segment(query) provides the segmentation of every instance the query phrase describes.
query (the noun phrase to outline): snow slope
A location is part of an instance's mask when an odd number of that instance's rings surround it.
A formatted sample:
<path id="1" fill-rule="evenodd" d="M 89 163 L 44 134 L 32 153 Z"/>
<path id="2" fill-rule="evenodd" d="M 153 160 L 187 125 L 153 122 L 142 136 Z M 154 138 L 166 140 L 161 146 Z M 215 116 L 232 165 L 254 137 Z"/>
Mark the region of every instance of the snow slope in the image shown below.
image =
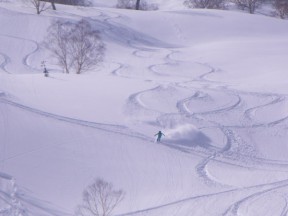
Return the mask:
<path id="1" fill-rule="evenodd" d="M 58 5 L 57 11 L 46 11 L 38 17 L 33 9 L 21 4 L 0 2 L 0 9 L 0 148 L 0 215 L 58 215 L 73 215 L 76 206 L 80 204 L 83 189 L 96 178 L 102 178 L 125 191 L 125 198 L 115 211 L 115 215 L 219 216 L 241 215 L 250 216 L 260 215 L 283 216 L 288 214 L 288 168 L 287 127 L 288 89 L 286 79 L 288 34 L 287 21 L 266 17 L 226 11 L 173 9 L 148 12 L 116 9 L 106 7 L 84 8 Z M 49 53 L 41 46 L 47 30 L 53 19 L 78 20 L 85 17 L 100 30 L 107 49 L 105 60 L 96 70 L 81 75 L 63 74 Z M 50 72 L 50 78 L 43 77 L 41 65 L 42 60 L 47 60 L 47 67 Z M 161 143 L 154 143 L 154 136 L 160 129 L 166 134 Z"/>

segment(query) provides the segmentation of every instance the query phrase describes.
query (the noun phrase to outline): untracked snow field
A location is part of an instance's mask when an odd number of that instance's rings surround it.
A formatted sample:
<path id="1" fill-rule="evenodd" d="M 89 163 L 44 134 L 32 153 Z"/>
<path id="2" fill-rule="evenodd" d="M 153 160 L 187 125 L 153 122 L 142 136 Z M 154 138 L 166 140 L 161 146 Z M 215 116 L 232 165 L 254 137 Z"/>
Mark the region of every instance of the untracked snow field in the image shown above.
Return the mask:
<path id="1" fill-rule="evenodd" d="M 88 8 L 57 5 L 57 11 L 48 10 L 36 16 L 34 8 L 15 2 L 0 2 L 0 216 L 73 216 L 76 208 L 82 201 L 82 191 L 97 178 L 102 178 L 125 192 L 125 198 L 115 210 L 112 215 L 124 216 L 288 216 L 288 88 L 287 81 L 288 69 L 288 21 L 234 11 L 165 8 L 155 11 L 140 11 L 117 9 L 105 6 Z M 53 20 L 77 21 L 85 18 L 99 31 L 106 48 L 104 61 L 94 70 L 81 74 L 64 74 L 49 51 L 44 48 L 43 41 Z M 45 59 L 50 77 L 44 77 L 41 63 Z M 160 143 L 155 142 L 155 135 L 160 129 L 165 135 Z"/>

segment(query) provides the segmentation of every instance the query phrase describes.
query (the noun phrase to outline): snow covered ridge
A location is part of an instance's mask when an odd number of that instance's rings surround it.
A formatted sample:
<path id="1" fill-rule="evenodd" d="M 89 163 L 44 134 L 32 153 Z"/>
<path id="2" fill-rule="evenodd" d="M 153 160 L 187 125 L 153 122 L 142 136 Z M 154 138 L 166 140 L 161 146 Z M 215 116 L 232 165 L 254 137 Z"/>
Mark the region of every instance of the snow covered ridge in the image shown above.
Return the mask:
<path id="1" fill-rule="evenodd" d="M 75 215 L 75 208 L 82 203 L 82 191 L 97 178 L 104 179 L 125 192 L 124 200 L 113 210 L 113 215 L 157 216 L 161 215 L 194 216 L 255 216 L 259 215 L 282 216 L 287 214 L 288 176 L 288 154 L 287 141 L 288 115 L 287 58 L 288 54 L 287 21 L 273 18 L 230 11 L 190 9 L 149 11 L 121 10 L 113 8 L 87 8 L 59 5 L 56 11 L 48 10 L 36 16 L 34 9 L 26 5 L 0 2 L 0 72 L 0 215 L 27 216 L 56 216 Z M 85 18 L 99 31 L 106 48 L 104 61 L 94 70 L 81 74 L 64 74 L 42 43 L 53 20 L 78 21 Z M 45 78 L 41 64 L 44 59 L 50 75 Z M 160 130 L 164 133 L 159 143 L 154 142 L 155 134 Z"/>

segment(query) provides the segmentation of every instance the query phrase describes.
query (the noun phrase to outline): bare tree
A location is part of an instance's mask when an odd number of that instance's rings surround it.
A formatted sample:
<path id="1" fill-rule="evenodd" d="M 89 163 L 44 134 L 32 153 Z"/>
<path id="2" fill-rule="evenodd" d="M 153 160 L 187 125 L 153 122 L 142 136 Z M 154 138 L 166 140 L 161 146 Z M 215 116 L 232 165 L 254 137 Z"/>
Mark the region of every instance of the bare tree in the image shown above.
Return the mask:
<path id="1" fill-rule="evenodd" d="M 273 3 L 273 5 L 276 10 L 276 15 L 280 16 L 281 19 L 286 19 L 284 18 L 288 17 L 288 0 L 274 0 Z"/>
<path id="2" fill-rule="evenodd" d="M 56 10 L 55 1 L 56 0 L 50 0 L 51 5 L 53 10 Z"/>
<path id="3" fill-rule="evenodd" d="M 248 9 L 248 10 L 250 14 L 254 14 L 255 10 L 263 3 L 263 0 L 235 0 L 236 5 L 243 10 Z"/>
<path id="4" fill-rule="evenodd" d="M 70 33 L 73 31 L 74 25 L 70 22 L 55 21 L 48 29 L 48 35 L 46 36 L 44 44 L 46 48 L 48 48 L 53 53 L 57 60 L 60 67 L 61 66 L 62 67 L 65 73 L 69 73 L 69 70 L 72 64 L 72 60 L 70 56 L 72 51 L 71 47 L 71 43 L 68 41 L 71 41 L 70 37 Z"/>
<path id="5" fill-rule="evenodd" d="M 104 51 L 104 45 L 101 40 L 98 32 L 94 30 L 89 22 L 85 20 L 82 20 L 77 23 L 58 21 L 54 23 L 49 27 L 47 36 L 44 43 L 46 48 L 47 48 L 53 53 L 57 60 L 59 65 L 62 67 L 65 73 L 69 73 L 72 67 L 77 74 L 78 74 L 91 69 L 99 63 L 103 59 Z"/>
<path id="6" fill-rule="evenodd" d="M 104 50 L 104 46 L 100 39 L 99 32 L 94 30 L 89 22 L 85 20 L 81 20 L 81 21 L 77 23 L 71 36 L 71 44 L 72 50 L 71 54 L 77 75 L 92 68 L 102 60 Z"/>
<path id="7" fill-rule="evenodd" d="M 112 184 L 104 181 L 105 180 L 100 179 L 96 179 L 95 182 L 90 185 L 84 190 L 83 195 L 83 201 L 82 205 L 78 206 L 76 213 L 77 216 L 109 216 L 113 213 L 112 212 L 121 201 L 123 200 L 124 196 L 124 192 L 121 190 L 114 190 Z"/>
<path id="8" fill-rule="evenodd" d="M 217 9 L 224 9 L 225 7 L 225 0 L 185 0 L 184 3 L 184 5 L 190 8 L 200 8 Z"/>
<path id="9" fill-rule="evenodd" d="M 140 0 L 136 0 L 136 5 L 135 9 L 138 10 L 140 9 Z"/>
<path id="10" fill-rule="evenodd" d="M 33 8 L 34 6 L 38 15 L 42 12 L 48 9 L 47 5 L 46 7 L 46 3 L 45 1 L 35 0 L 24 0 L 25 4 L 27 2 L 33 5 Z"/>

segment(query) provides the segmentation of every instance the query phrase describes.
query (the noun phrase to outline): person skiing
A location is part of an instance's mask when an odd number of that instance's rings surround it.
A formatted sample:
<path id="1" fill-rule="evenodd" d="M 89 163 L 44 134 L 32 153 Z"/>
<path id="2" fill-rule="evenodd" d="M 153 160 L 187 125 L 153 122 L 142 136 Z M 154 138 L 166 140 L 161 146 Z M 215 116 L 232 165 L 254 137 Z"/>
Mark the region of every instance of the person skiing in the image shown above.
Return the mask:
<path id="1" fill-rule="evenodd" d="M 165 136 L 160 130 L 158 133 L 153 136 L 157 136 L 157 140 L 155 141 L 160 142 L 161 141 L 161 137 L 164 136 Z"/>

